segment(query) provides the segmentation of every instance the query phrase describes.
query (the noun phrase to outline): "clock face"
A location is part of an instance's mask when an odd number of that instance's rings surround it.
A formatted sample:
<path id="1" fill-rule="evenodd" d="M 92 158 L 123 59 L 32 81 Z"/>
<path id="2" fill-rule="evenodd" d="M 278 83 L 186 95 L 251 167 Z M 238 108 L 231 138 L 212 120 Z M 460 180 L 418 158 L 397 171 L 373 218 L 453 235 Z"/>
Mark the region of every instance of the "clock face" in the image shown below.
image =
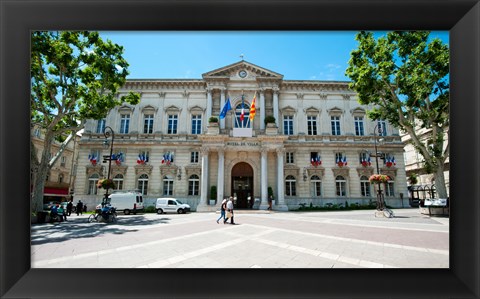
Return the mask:
<path id="1" fill-rule="evenodd" d="M 247 76 L 247 72 L 245 70 L 241 70 L 239 73 L 239 75 L 241 78 L 245 78 Z"/>

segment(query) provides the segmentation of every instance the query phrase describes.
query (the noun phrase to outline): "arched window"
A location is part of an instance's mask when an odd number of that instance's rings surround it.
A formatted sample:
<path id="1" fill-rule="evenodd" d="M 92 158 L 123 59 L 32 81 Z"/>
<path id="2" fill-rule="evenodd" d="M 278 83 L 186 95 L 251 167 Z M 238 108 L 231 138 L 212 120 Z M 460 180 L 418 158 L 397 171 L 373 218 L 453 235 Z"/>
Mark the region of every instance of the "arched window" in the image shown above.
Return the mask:
<path id="1" fill-rule="evenodd" d="M 370 189 L 370 183 L 367 177 L 365 176 L 361 176 L 360 181 L 361 195 L 364 197 L 369 197 L 371 196 Z"/>
<path id="2" fill-rule="evenodd" d="M 289 176 L 286 177 L 286 182 L 285 192 L 286 196 L 296 196 L 296 180 L 294 176 L 289 175 Z"/>
<path id="3" fill-rule="evenodd" d="M 114 191 L 115 190 L 122 190 L 123 188 L 123 184 L 124 178 L 122 174 L 118 174 L 116 175 L 115 176 L 113 180 L 115 185 Z"/>
<path id="4" fill-rule="evenodd" d="M 346 181 L 344 177 L 342 176 L 337 176 L 336 179 L 336 192 L 337 196 L 342 197 L 346 196 Z"/>
<path id="5" fill-rule="evenodd" d="M 250 121 L 249 116 L 250 106 L 244 101 L 242 102 L 236 106 L 235 113 L 235 128 L 250 128 Z M 244 115 L 243 121 L 241 120 L 242 110 Z"/>
<path id="6" fill-rule="evenodd" d="M 199 176 L 195 174 L 189 177 L 189 186 L 188 195 L 194 196 L 195 195 L 199 195 Z"/>
<path id="7" fill-rule="evenodd" d="M 163 195 L 169 196 L 173 195 L 173 187 L 174 181 L 172 177 L 168 176 L 164 176 L 163 181 Z"/>
<path id="8" fill-rule="evenodd" d="M 148 187 L 148 179 L 149 179 L 147 174 L 141 174 L 138 180 L 138 188 L 137 188 L 143 195 L 147 195 Z"/>
<path id="9" fill-rule="evenodd" d="M 321 196 L 321 180 L 317 175 L 313 175 L 310 180 L 311 182 L 311 195 L 317 197 Z"/>
<path id="10" fill-rule="evenodd" d="M 88 180 L 88 189 L 87 194 L 92 195 L 96 195 L 97 193 L 97 184 L 99 179 L 99 175 L 95 173 L 90 176 Z"/>

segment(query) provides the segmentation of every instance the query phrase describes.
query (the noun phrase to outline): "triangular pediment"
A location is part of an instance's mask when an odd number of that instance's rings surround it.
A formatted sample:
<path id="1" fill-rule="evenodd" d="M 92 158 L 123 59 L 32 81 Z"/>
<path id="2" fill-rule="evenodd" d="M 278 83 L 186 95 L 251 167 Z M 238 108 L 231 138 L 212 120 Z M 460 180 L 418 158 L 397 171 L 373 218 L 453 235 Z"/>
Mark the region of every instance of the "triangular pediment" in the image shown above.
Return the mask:
<path id="1" fill-rule="evenodd" d="M 212 78 L 210 79 L 219 78 L 240 78 L 238 79 L 250 78 L 250 79 L 259 77 L 260 78 L 279 79 L 283 79 L 283 75 L 280 74 L 267 69 L 248 62 L 243 60 L 236 63 L 202 74 L 202 77 L 205 79 Z M 240 74 L 241 71 L 246 71 L 246 73 Z M 243 74 L 246 77 L 242 77 Z"/>

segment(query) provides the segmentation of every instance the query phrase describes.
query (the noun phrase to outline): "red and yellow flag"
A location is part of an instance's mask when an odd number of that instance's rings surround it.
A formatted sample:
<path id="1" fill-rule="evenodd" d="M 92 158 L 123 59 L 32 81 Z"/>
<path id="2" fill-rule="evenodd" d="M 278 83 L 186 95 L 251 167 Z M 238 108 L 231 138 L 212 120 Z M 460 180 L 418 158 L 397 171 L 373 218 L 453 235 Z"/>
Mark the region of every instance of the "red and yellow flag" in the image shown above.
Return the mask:
<path id="1" fill-rule="evenodd" d="M 250 122 L 251 120 L 252 122 L 255 116 L 256 111 L 255 107 L 256 97 L 256 91 L 255 94 L 253 98 L 249 113 Z"/>

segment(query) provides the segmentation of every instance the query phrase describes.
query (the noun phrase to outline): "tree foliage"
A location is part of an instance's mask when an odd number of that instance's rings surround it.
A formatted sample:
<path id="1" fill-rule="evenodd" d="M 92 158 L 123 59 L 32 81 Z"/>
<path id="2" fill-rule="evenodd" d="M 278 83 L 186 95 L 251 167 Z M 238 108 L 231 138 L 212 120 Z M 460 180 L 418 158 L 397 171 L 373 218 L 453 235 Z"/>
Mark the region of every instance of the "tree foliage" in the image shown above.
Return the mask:
<path id="1" fill-rule="evenodd" d="M 125 83 L 128 72 L 128 64 L 122 55 L 124 50 L 122 46 L 102 40 L 98 32 L 78 31 L 64 31 L 60 32 L 44 31 L 34 31 L 31 36 L 31 125 L 40 127 L 45 135 L 42 156 L 39 160 L 32 149 L 32 170 L 36 175 L 33 195 L 37 204 L 42 202 L 43 194 L 43 188 L 46 174 L 74 134 L 83 128 L 86 119 L 98 119 L 106 117 L 110 109 L 125 102 L 136 104 L 139 100 L 139 95 L 135 93 L 119 96 L 117 90 Z M 51 146 L 54 140 L 63 142 L 59 153 L 50 160 Z"/>
<path id="2" fill-rule="evenodd" d="M 443 169 L 445 161 L 449 154 L 449 81 L 449 47 L 439 39 L 429 39 L 430 33 L 426 31 L 402 32 L 388 32 L 385 36 L 375 39 L 373 33 L 361 31 L 357 34 L 358 48 L 352 51 L 346 73 L 351 79 L 350 87 L 358 93 L 359 103 L 367 105 L 371 104 L 374 108 L 368 111 L 368 117 L 374 120 L 385 119 L 410 135 L 412 143 L 424 159 L 427 168 L 434 172 L 439 196 L 446 196 L 446 189 L 444 185 Z"/>

